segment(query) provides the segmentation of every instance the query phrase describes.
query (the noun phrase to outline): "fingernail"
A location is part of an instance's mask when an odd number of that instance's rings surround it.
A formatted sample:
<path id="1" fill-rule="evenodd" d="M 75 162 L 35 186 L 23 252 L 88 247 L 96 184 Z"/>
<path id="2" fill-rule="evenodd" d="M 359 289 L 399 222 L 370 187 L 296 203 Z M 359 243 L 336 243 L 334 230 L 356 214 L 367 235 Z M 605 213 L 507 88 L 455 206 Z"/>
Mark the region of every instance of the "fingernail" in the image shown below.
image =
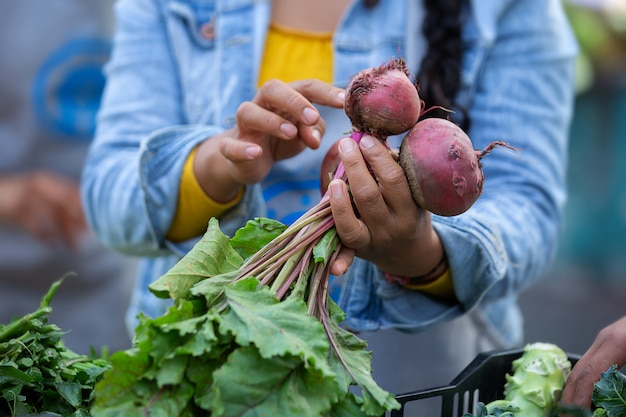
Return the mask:
<path id="1" fill-rule="evenodd" d="M 365 135 L 361 138 L 360 143 L 364 149 L 368 149 L 372 148 L 375 144 L 375 139 L 372 137 L 368 135 Z"/>
<path id="2" fill-rule="evenodd" d="M 343 185 L 337 181 L 334 181 L 329 184 L 329 189 L 331 197 L 335 198 L 339 198 L 343 196 Z"/>
<path id="3" fill-rule="evenodd" d="M 321 132 L 317 129 L 313 129 L 312 134 L 314 138 L 319 142 L 317 143 L 321 142 Z"/>
<path id="4" fill-rule="evenodd" d="M 316 122 L 318 118 L 318 114 L 317 111 L 309 107 L 308 107 L 303 110 L 303 115 L 307 123 L 312 124 Z"/>
<path id="5" fill-rule="evenodd" d="M 280 125 L 280 129 L 286 136 L 291 137 L 295 136 L 297 133 L 297 128 L 293 125 L 288 123 L 284 123 Z"/>
<path id="6" fill-rule="evenodd" d="M 346 95 L 345 91 L 342 91 L 338 93 L 338 97 L 340 99 L 338 100 L 345 101 L 345 95 Z"/>
<path id="7" fill-rule="evenodd" d="M 345 138 L 340 141 L 339 146 L 340 150 L 345 153 L 347 153 L 351 152 L 355 149 L 356 145 L 356 144 L 352 138 Z"/>
<path id="8" fill-rule="evenodd" d="M 251 158 L 253 158 L 257 157 L 260 153 L 260 151 L 259 147 L 254 146 L 250 146 L 245 149 L 245 151 L 246 155 Z"/>

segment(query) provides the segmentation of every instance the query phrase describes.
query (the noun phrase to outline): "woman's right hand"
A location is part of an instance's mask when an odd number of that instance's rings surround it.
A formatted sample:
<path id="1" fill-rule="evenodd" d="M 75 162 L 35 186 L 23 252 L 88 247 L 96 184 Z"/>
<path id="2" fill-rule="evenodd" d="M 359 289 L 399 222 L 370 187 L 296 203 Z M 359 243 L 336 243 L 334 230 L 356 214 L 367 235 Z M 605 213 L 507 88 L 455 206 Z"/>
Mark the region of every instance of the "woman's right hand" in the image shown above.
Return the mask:
<path id="1" fill-rule="evenodd" d="M 324 122 L 314 104 L 342 109 L 344 101 L 344 90 L 315 79 L 308 79 L 287 84 L 277 80 L 270 80 L 259 89 L 253 100 L 241 104 L 236 115 L 236 124 L 230 129 L 205 141 L 199 146 L 194 163 L 194 171 L 200 184 L 209 197 L 219 202 L 227 202 L 232 200 L 243 185 L 257 183 L 266 177 L 275 162 L 295 156 L 307 147 L 314 149 L 318 148 L 326 127 Z"/>

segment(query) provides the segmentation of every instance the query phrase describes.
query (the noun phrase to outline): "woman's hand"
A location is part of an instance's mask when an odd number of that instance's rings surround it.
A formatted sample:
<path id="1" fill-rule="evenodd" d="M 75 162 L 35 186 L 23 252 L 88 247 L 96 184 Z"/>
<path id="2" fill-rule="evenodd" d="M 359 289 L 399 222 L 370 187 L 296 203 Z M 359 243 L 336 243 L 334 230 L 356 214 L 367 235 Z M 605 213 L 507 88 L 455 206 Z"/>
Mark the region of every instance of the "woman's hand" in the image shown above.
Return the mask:
<path id="1" fill-rule="evenodd" d="M 287 84 L 277 80 L 268 81 L 258 91 L 252 101 L 241 103 L 236 115 L 236 123 L 234 127 L 202 143 L 199 148 L 194 163 L 194 171 L 201 185 L 210 197 L 219 202 L 229 202 L 236 194 L 242 185 L 260 182 L 269 172 L 275 162 L 296 155 L 307 147 L 318 148 L 326 127 L 324 121 L 313 104 L 342 108 L 344 100 L 343 90 L 318 80 L 312 79 Z"/>
<path id="2" fill-rule="evenodd" d="M 351 203 L 347 185 L 342 180 L 334 180 L 329 184 L 331 206 L 337 230 L 343 244 L 355 250 L 356 256 L 372 262 L 382 270 L 394 275 L 407 276 L 416 276 L 426 274 L 436 266 L 445 254 L 440 239 L 432 226 L 430 213 L 419 208 L 413 201 L 407 181 L 402 169 L 386 147 L 376 138 L 366 135 L 361 139 L 360 146 L 350 138 L 341 139 L 338 149 L 340 157 L 345 169 L 354 204 Z M 373 170 L 374 178 L 370 172 L 368 166 Z"/>
<path id="3" fill-rule="evenodd" d="M 610 366 L 617 364 L 619 368 L 626 364 L 626 316 L 606 327 L 599 332 L 591 346 L 574 366 L 566 382 L 562 397 L 562 404 L 573 405 L 589 409 L 591 405 L 591 400 L 595 382 L 600 381 L 601 373 L 608 370 Z"/>

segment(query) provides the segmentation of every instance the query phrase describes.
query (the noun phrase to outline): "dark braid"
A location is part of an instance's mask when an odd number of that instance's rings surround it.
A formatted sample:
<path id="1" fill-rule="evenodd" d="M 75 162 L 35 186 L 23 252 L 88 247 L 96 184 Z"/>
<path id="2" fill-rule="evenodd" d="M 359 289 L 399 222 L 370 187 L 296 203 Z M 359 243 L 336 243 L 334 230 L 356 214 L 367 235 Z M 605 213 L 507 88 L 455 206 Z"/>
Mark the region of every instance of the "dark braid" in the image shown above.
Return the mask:
<path id="1" fill-rule="evenodd" d="M 420 88 L 420 96 L 425 102 L 427 109 L 433 106 L 440 106 L 455 112 L 452 118 L 466 130 L 469 126 L 469 116 L 465 110 L 455 105 L 455 98 L 461 83 L 461 68 L 463 53 L 461 33 L 461 6 L 462 0 L 422 0 L 425 8 L 425 16 L 422 31 L 427 42 L 427 49 L 422 60 L 419 73 L 416 78 Z M 450 113 L 443 110 L 433 109 L 424 115 L 424 117 L 449 117 Z M 380 0 L 364 0 L 366 7 L 371 8 L 376 6 Z"/>

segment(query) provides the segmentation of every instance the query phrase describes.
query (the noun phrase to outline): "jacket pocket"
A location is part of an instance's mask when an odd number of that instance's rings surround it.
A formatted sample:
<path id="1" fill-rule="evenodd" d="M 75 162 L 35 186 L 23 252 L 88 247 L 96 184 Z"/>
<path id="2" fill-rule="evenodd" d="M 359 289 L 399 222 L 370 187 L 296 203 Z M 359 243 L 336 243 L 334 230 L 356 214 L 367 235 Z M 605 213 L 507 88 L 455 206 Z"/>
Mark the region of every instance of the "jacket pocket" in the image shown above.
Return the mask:
<path id="1" fill-rule="evenodd" d="M 214 40 L 215 34 L 216 2 L 212 0 L 204 1 L 176 0 L 169 3 L 169 9 L 173 22 L 177 22 L 184 27 L 189 37 L 198 47 L 205 48 L 212 48 L 216 45 Z"/>

